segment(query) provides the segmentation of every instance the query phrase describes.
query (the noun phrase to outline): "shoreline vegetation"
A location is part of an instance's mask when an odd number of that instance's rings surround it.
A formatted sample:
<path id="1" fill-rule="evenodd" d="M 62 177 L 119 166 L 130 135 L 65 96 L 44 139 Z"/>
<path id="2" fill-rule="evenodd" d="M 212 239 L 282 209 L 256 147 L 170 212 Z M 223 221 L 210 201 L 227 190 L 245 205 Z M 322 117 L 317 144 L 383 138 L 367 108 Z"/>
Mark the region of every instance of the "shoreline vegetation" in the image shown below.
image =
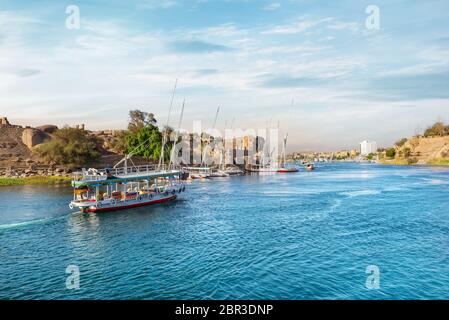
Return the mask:
<path id="1" fill-rule="evenodd" d="M 431 160 L 428 164 L 428 165 L 435 166 L 449 166 L 449 159 L 434 159 L 436 160 Z"/>
<path id="2" fill-rule="evenodd" d="M 69 184 L 71 180 L 71 177 L 63 176 L 33 176 L 29 177 L 0 177 L 0 186 L 10 186 L 25 185 L 48 184 Z"/>
<path id="3" fill-rule="evenodd" d="M 0 159 L 3 159 L 0 168 L 0 186 L 66 183 L 70 182 L 72 170 L 87 167 L 110 166 L 116 157 L 122 158 L 124 154 L 132 153 L 139 160 L 156 163 L 163 153 L 165 162 L 169 160 L 169 155 L 173 146 L 173 142 L 167 142 L 162 153 L 162 143 L 175 130 L 167 125 L 159 127 L 154 114 L 138 110 L 130 110 L 129 115 L 128 126 L 126 130 L 114 131 L 108 135 L 103 131 L 99 132 L 84 130 L 84 125 L 73 128 L 67 126 L 60 129 L 49 124 L 40 128 L 49 131 L 42 142 L 34 146 L 28 146 L 19 141 L 23 134 L 19 127 L 5 123 L 0 126 L 2 134 L 9 139 L 5 141 Z M 437 122 L 425 130 L 422 135 L 417 135 L 410 138 L 403 138 L 387 149 L 380 148 L 376 152 L 364 157 L 355 149 L 348 151 L 344 150 L 330 153 L 314 153 L 309 154 L 293 153 L 286 159 L 291 160 L 314 161 L 329 160 L 338 162 L 351 160 L 376 162 L 380 164 L 397 165 L 449 166 L 449 126 L 441 122 Z M 143 148 L 143 143 L 148 141 L 152 142 Z M 22 147 L 16 150 L 11 147 L 16 145 Z M 17 134 L 12 136 L 13 131 Z"/>
<path id="4" fill-rule="evenodd" d="M 423 164 L 417 163 L 411 163 L 408 161 L 404 159 L 382 159 L 377 162 L 377 163 L 381 164 L 390 165 L 413 166 L 449 166 L 449 159 L 435 159 Z"/>

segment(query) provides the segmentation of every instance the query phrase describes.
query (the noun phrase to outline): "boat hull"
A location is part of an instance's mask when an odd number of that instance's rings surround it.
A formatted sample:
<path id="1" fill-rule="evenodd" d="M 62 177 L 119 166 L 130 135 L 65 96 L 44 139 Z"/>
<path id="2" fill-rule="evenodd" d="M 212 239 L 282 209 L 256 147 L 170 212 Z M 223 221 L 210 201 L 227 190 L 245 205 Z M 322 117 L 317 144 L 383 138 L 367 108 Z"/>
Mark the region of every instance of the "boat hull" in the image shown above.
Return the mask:
<path id="1" fill-rule="evenodd" d="M 156 204 L 168 202 L 176 199 L 178 195 L 172 195 L 167 197 L 158 199 L 150 200 L 151 201 L 131 202 L 130 200 L 129 204 L 110 205 L 99 207 L 92 206 L 87 209 L 87 212 L 91 213 L 106 212 L 116 211 L 134 208 L 139 207 Z"/>
<path id="2" fill-rule="evenodd" d="M 274 173 L 278 172 L 278 169 L 274 168 L 273 169 L 271 168 L 250 168 L 252 169 L 247 169 L 248 172 L 263 173 Z"/>
<path id="3" fill-rule="evenodd" d="M 283 168 L 281 169 L 280 169 L 276 172 L 283 173 L 294 173 L 300 171 L 296 168 Z"/>

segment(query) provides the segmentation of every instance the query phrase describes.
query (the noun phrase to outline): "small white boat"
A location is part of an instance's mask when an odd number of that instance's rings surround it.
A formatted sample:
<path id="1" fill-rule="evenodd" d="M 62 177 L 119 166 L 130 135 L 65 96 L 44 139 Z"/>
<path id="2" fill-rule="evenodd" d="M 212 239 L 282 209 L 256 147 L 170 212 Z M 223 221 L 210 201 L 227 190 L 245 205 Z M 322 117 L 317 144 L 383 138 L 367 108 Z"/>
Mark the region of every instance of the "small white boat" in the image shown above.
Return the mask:
<path id="1" fill-rule="evenodd" d="M 211 172 L 210 175 L 211 178 L 220 177 L 227 177 L 230 175 L 226 172 L 221 170 L 215 170 Z"/>
<path id="2" fill-rule="evenodd" d="M 181 169 L 185 172 L 189 174 L 189 178 L 192 179 L 207 179 L 211 177 L 211 168 L 209 167 L 185 167 Z"/>
<path id="3" fill-rule="evenodd" d="M 314 164 L 312 163 L 306 163 L 305 165 L 305 169 L 308 171 L 312 171 L 315 170 Z"/>
<path id="4" fill-rule="evenodd" d="M 251 165 L 247 165 L 245 169 L 250 172 L 265 173 L 273 173 L 278 172 L 278 169 L 280 169 L 276 166 L 269 166 L 257 165 L 253 164 Z"/>
<path id="5" fill-rule="evenodd" d="M 227 173 L 229 175 L 243 175 L 244 173 L 244 171 L 237 167 L 233 166 L 232 167 L 228 167 L 225 169 L 225 173 Z"/>

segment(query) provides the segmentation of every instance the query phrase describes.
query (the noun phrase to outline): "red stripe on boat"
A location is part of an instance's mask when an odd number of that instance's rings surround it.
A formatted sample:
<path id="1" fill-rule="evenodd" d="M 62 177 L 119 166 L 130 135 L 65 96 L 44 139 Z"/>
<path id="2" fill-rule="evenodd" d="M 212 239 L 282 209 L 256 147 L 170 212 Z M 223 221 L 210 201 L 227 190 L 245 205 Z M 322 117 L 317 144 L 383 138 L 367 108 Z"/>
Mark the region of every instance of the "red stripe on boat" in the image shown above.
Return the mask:
<path id="1" fill-rule="evenodd" d="M 88 212 L 93 212 L 91 213 L 97 212 L 114 211 L 131 208 L 144 206 L 154 204 L 167 202 L 173 200 L 178 196 L 174 195 L 168 198 L 159 199 L 147 202 L 138 203 L 130 205 L 101 208 L 93 208 L 95 209 L 90 208 L 89 207 Z"/>

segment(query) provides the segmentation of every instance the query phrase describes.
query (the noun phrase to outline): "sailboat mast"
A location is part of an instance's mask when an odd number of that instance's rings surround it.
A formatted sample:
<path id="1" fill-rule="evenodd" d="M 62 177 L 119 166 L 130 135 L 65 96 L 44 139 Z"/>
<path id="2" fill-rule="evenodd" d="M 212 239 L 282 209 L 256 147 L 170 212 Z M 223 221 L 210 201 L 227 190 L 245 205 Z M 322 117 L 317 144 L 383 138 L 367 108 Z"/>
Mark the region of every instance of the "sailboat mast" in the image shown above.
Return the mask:
<path id="1" fill-rule="evenodd" d="M 286 147 L 287 143 L 288 133 L 286 133 L 286 135 L 284 139 L 283 148 L 283 165 L 285 165 L 286 161 Z"/>
<path id="2" fill-rule="evenodd" d="M 218 106 L 214 120 L 212 128 L 212 133 L 215 128 L 218 117 L 218 115 L 220 110 L 220 106 Z M 206 158 L 206 149 L 207 151 L 206 147 L 204 147 L 202 157 L 201 164 L 203 167 L 205 156 Z"/>
<path id="3" fill-rule="evenodd" d="M 180 118 L 179 120 L 178 127 L 176 131 L 174 143 L 172 148 L 169 162 L 168 169 L 170 169 L 171 164 L 174 163 L 174 159 L 175 153 L 176 145 L 179 135 L 179 130 L 180 132 L 183 117 L 185 104 L 185 98 L 183 101 Z"/>
<path id="4" fill-rule="evenodd" d="M 161 155 L 159 161 L 158 168 L 159 170 L 164 161 L 164 154 L 165 146 L 167 142 L 167 131 L 171 114 L 173 104 L 176 90 L 178 81 L 178 79 L 176 79 L 171 98 L 168 114 L 167 120 L 165 128 L 165 132 L 163 132 L 163 139 L 161 149 Z"/>

